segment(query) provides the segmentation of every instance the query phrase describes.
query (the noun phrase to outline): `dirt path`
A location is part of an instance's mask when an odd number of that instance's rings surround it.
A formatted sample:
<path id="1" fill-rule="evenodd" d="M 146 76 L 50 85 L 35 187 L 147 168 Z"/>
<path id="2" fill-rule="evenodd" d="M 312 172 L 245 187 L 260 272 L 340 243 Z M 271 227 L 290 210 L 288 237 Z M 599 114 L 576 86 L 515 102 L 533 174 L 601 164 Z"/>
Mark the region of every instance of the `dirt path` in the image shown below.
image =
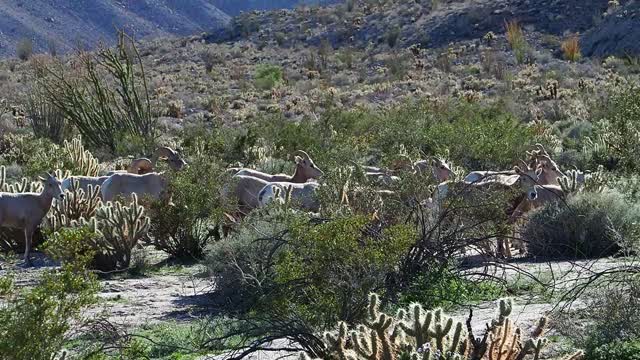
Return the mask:
<path id="1" fill-rule="evenodd" d="M 207 293 L 213 289 L 214 284 L 211 279 L 202 278 L 189 274 L 171 274 L 169 275 L 152 275 L 138 278 L 134 278 L 103 281 L 99 296 L 102 300 L 99 305 L 91 309 L 90 313 L 106 312 L 110 321 L 119 324 L 125 324 L 129 328 L 168 320 L 187 321 L 192 320 L 195 316 L 202 315 L 208 303 Z"/>

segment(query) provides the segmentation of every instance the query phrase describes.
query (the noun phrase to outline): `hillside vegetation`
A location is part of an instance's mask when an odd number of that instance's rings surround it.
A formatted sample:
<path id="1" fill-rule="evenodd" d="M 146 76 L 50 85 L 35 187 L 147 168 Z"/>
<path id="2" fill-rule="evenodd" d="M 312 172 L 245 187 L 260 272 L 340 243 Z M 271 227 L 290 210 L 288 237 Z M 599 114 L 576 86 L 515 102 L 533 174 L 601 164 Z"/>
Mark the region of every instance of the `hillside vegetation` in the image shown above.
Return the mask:
<path id="1" fill-rule="evenodd" d="M 615 49 L 607 34 L 636 5 L 632 2 L 599 2 L 589 7 L 579 1 L 353 1 L 337 4 L 241 13 L 219 31 L 182 37 L 137 41 L 119 31 L 116 45 L 66 55 L 36 54 L 0 61 L 0 227 L 0 241 L 0 358 L 19 360 L 106 359 L 190 359 L 294 356 L 301 359 L 442 360 L 636 359 L 640 325 L 638 253 L 640 249 L 640 63 L 634 52 L 598 57 L 584 49 L 588 39 L 598 33 L 598 49 Z M 43 193 L 41 200 L 26 205 L 27 192 Z M 29 255 L 32 217 L 39 223 Z"/>

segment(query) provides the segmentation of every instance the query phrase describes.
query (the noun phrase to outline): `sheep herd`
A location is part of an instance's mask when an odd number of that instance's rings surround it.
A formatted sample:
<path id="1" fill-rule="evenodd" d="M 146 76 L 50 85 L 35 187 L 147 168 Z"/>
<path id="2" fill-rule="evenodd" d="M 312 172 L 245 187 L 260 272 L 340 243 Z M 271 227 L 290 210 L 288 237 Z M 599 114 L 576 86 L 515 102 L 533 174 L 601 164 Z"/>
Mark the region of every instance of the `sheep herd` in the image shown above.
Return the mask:
<path id="1" fill-rule="evenodd" d="M 102 201 L 111 201 L 118 197 L 129 197 L 134 193 L 141 197 L 149 197 L 156 200 L 170 201 L 165 172 L 155 172 L 154 167 L 158 159 L 165 159 L 174 171 L 182 170 L 187 164 L 178 153 L 166 146 L 156 150 L 152 159 L 135 159 L 125 171 L 113 171 L 104 176 L 95 177 L 83 176 L 73 176 L 60 181 L 50 174 L 40 180 L 45 184 L 41 193 L 16 193 L 0 192 L 0 226 L 25 230 L 25 264 L 30 265 L 31 240 L 36 229 L 46 215 L 55 199 L 63 199 L 65 191 L 71 190 L 73 185 L 86 191 L 91 186 L 100 186 Z M 508 215 L 511 224 L 533 209 L 565 197 L 565 191 L 560 184 L 560 179 L 566 177 L 541 145 L 536 145 L 536 149 L 527 153 L 529 159 L 511 170 L 501 171 L 472 171 L 459 181 L 455 180 L 455 175 L 446 161 L 438 159 L 422 160 L 404 166 L 405 173 L 417 175 L 429 173 L 437 184 L 430 198 L 421 202 L 425 207 L 436 208 L 450 195 L 452 188 L 461 186 L 470 190 L 488 188 L 520 189 L 518 197 L 513 199 Z M 232 175 L 232 181 L 221 189 L 221 197 L 238 203 L 238 214 L 245 215 L 253 210 L 274 203 L 290 202 L 304 211 L 317 212 L 320 208 L 318 189 L 324 185 L 318 182 L 324 174 L 305 151 L 298 151 L 295 155 L 295 169 L 292 175 L 282 174 L 270 174 L 247 168 L 228 168 L 228 173 Z M 364 176 L 384 186 L 401 180 L 397 170 L 384 169 L 363 165 Z M 502 239 L 498 239 L 498 254 L 507 257 L 511 256 L 509 243 Z M 584 183 L 585 175 L 581 173 L 577 180 Z M 387 189 L 380 192 L 394 193 Z"/>

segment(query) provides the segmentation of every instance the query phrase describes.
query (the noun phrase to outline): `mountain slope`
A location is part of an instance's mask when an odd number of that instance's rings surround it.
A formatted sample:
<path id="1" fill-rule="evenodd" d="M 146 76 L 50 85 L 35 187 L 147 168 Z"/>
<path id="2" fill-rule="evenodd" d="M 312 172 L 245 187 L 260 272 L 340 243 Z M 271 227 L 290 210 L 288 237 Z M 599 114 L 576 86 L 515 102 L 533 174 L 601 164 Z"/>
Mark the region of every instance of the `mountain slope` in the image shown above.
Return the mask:
<path id="1" fill-rule="evenodd" d="M 229 15 L 235 16 L 244 11 L 257 10 L 270 10 L 286 8 L 290 9 L 302 5 L 318 5 L 322 6 L 336 3 L 340 0 L 212 0 L 214 5 Z"/>
<path id="2" fill-rule="evenodd" d="M 217 28 L 227 23 L 231 17 L 218 8 L 209 0 L 25 0 L 3 0 L 0 5 L 0 56 L 14 55 L 17 43 L 22 39 L 29 38 L 33 40 L 36 51 L 46 50 L 51 42 L 55 43 L 58 51 L 67 51 L 79 45 L 92 45 L 101 40 L 113 41 L 116 27 L 125 27 L 139 38 L 173 35 L 187 35 Z"/>

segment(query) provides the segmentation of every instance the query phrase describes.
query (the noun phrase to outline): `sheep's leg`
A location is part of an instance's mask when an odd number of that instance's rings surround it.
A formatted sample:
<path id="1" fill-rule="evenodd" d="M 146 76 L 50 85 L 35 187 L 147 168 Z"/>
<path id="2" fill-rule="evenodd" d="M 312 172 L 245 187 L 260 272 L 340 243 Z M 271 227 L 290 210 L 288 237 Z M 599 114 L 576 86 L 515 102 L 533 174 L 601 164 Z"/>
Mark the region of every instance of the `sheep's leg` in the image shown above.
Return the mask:
<path id="1" fill-rule="evenodd" d="M 32 238 L 34 232 L 30 227 L 26 227 L 25 230 L 25 251 L 24 256 L 25 266 L 27 267 L 31 266 L 30 253 L 31 248 Z"/>

